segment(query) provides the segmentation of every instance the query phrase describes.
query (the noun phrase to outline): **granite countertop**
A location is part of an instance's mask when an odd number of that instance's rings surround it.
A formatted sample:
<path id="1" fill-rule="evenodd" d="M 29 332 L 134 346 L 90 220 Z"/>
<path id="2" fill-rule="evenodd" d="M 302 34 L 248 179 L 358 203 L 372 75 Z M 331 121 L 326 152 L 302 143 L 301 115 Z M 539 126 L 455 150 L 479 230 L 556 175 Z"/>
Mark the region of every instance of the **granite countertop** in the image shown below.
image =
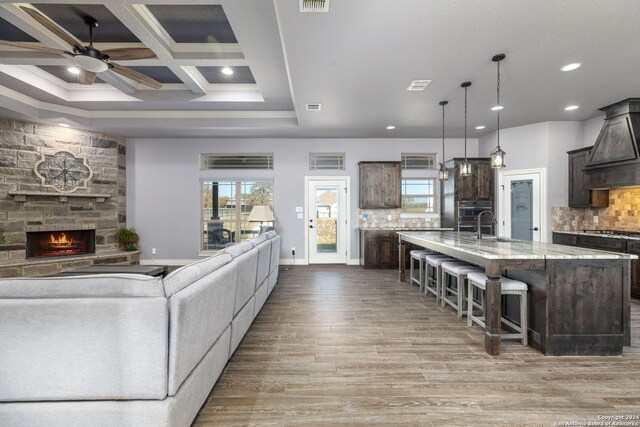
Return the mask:
<path id="1" fill-rule="evenodd" d="M 474 233 L 445 231 L 439 233 L 414 231 L 399 232 L 404 240 L 420 245 L 421 241 L 430 243 L 429 247 L 437 250 L 439 246 L 446 250 L 454 249 L 462 253 L 490 260 L 509 259 L 537 260 L 542 259 L 637 259 L 637 256 L 633 255 L 576 247 L 547 243 L 505 239 L 501 238 L 497 239 L 493 236 L 487 236 L 480 240 L 476 238 Z"/>
<path id="2" fill-rule="evenodd" d="M 568 234 L 579 235 L 583 235 L 603 237 L 616 239 L 633 240 L 640 240 L 640 236 L 616 235 L 605 234 L 587 231 L 554 231 L 554 233 Z"/>
<path id="3" fill-rule="evenodd" d="M 455 229 L 451 228 L 429 227 L 391 227 L 387 226 L 373 227 L 364 227 L 360 226 L 358 229 L 368 231 L 452 231 Z"/>

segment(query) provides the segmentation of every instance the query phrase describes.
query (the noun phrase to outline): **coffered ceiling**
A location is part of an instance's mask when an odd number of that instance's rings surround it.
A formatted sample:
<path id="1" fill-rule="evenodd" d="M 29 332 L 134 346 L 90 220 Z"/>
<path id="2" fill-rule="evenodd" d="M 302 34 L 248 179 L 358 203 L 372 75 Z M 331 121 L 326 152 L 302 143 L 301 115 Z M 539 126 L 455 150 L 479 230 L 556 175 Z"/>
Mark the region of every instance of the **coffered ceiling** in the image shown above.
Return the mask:
<path id="1" fill-rule="evenodd" d="M 640 38 L 640 10 L 637 0 L 405 0 L 393 2 L 381 0 L 331 0 L 328 13 L 300 13 L 299 0 L 150 0 L 140 3 L 127 0 L 19 3 L 0 0 L 0 39 L 69 51 L 73 48 L 23 10 L 33 6 L 85 46 L 89 44 L 89 30 L 82 17 L 91 15 L 100 22 L 94 33 L 94 46 L 100 50 L 128 47 L 148 47 L 157 58 L 114 61 L 163 83 L 160 89 L 149 88 L 112 71 L 99 72 L 95 85 L 82 85 L 66 70 L 73 62 L 71 56 L 0 45 L 0 116 L 59 123 L 133 137 L 436 137 L 441 135 L 440 100 L 448 100 L 446 120 L 448 137 L 463 135 L 463 81 L 473 81 L 469 93 L 469 136 L 474 137 L 495 129 L 496 68 L 490 57 L 499 52 L 508 55 L 502 65 L 502 128 L 551 120 L 583 120 L 598 115 L 598 108 L 629 97 L 640 97 L 640 57 L 635 46 Z M 405 91 L 414 79 L 433 80 L 424 93 Z M 560 72 L 560 66 L 579 61 L 584 66 L 572 72 Z M 305 111 L 306 103 L 322 103 L 321 111 Z M 233 68 L 233 75 L 222 74 L 223 66 Z M 564 111 L 569 104 L 580 105 L 578 110 Z M 487 127 L 479 132 L 473 128 L 481 124 Z M 396 125 L 395 131 L 386 130 L 386 125 Z"/>

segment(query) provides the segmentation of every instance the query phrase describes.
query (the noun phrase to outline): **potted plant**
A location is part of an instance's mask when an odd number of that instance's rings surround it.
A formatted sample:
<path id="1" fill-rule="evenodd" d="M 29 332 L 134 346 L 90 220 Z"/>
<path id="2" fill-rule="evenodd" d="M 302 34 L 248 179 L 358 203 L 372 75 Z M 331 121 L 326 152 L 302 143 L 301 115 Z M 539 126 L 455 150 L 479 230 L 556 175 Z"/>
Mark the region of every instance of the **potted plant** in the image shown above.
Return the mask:
<path id="1" fill-rule="evenodd" d="M 139 241 L 139 236 L 135 228 L 127 228 L 123 227 L 116 230 L 115 236 L 119 246 L 123 249 L 127 251 L 132 251 L 137 250 L 137 246 Z"/>

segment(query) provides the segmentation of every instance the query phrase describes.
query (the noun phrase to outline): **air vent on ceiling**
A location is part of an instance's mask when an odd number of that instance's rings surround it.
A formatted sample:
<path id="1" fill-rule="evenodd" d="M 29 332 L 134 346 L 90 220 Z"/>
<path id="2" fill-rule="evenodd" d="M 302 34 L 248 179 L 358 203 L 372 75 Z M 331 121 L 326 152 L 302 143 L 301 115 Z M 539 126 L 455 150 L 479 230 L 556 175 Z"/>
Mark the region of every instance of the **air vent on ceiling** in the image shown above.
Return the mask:
<path id="1" fill-rule="evenodd" d="M 306 106 L 306 111 L 321 111 L 321 104 L 319 103 L 307 103 Z"/>
<path id="2" fill-rule="evenodd" d="M 410 84 L 406 90 L 409 91 L 422 91 L 426 90 L 426 89 L 431 82 L 431 80 L 413 80 Z"/>
<path id="3" fill-rule="evenodd" d="M 311 152 L 309 155 L 309 170 L 345 170 L 345 153 L 328 153 Z"/>
<path id="4" fill-rule="evenodd" d="M 329 0 L 299 0 L 300 12 L 307 13 L 324 13 L 328 12 L 329 8 Z"/>
<path id="5" fill-rule="evenodd" d="M 401 161 L 402 169 L 407 170 L 417 170 L 415 169 L 424 170 L 435 170 L 436 158 L 436 153 L 401 153 Z"/>
<path id="6" fill-rule="evenodd" d="M 273 153 L 232 154 L 202 153 L 201 156 L 201 170 L 232 169 L 251 169 L 274 170 L 274 157 Z"/>

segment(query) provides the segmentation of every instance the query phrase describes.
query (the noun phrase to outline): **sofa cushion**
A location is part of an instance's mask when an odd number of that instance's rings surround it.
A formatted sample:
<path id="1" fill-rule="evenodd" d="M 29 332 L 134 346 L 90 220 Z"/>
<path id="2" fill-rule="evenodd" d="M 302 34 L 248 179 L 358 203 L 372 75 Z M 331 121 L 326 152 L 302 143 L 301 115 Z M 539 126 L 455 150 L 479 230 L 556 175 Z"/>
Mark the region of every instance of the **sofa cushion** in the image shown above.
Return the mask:
<path id="1" fill-rule="evenodd" d="M 271 230 L 267 232 L 266 231 L 265 235 L 267 239 L 271 239 L 277 235 L 276 231 L 275 230 Z"/>
<path id="2" fill-rule="evenodd" d="M 265 241 L 253 249 L 258 251 L 258 262 L 256 282 L 255 289 L 259 287 L 267 277 L 269 273 L 270 269 L 271 251 L 271 245 L 270 241 Z"/>
<path id="3" fill-rule="evenodd" d="M 251 250 L 254 247 L 248 242 L 243 242 L 241 243 L 235 244 L 228 247 L 224 249 L 224 253 L 226 253 L 230 255 L 234 258 L 235 258 Z"/>
<path id="4" fill-rule="evenodd" d="M 37 298 L 106 298 L 129 297 L 164 297 L 165 293 L 160 278 L 135 274 L 101 274 L 99 275 L 72 276 L 25 278 L 0 279 L 0 298 L 18 298 L 22 299 Z"/>
<path id="5" fill-rule="evenodd" d="M 169 303 L 170 311 L 169 342 L 169 372 L 168 393 L 171 397 L 176 393 L 181 384 L 232 321 L 238 268 L 238 262 L 232 261 L 198 280 L 170 297 Z"/>
<path id="6" fill-rule="evenodd" d="M 166 296 L 168 297 L 197 281 L 221 267 L 229 263 L 232 259 L 231 255 L 221 252 L 215 255 L 195 262 L 182 267 L 169 274 L 163 281 Z"/>
<path id="7" fill-rule="evenodd" d="M 278 269 L 280 261 L 280 236 L 276 236 L 270 240 L 271 244 L 271 251 L 270 268 L 270 272 Z"/>
<path id="8" fill-rule="evenodd" d="M 57 297 L 50 298 L 0 299 L 0 401 L 24 401 L 121 399 L 164 399 L 167 393 L 168 316 L 167 302 L 164 297 L 103 298 L 69 297 Z M 87 286 L 97 278 L 84 276 Z"/>
<path id="9" fill-rule="evenodd" d="M 256 247 L 257 246 L 266 240 L 267 240 L 267 238 L 265 234 L 262 234 L 248 241 L 251 243 L 253 247 Z"/>
<path id="10" fill-rule="evenodd" d="M 247 302 L 255 292 L 258 260 L 258 251 L 253 249 L 235 258 L 234 261 L 238 263 L 238 274 L 234 306 L 234 317 L 238 312 Z"/>

